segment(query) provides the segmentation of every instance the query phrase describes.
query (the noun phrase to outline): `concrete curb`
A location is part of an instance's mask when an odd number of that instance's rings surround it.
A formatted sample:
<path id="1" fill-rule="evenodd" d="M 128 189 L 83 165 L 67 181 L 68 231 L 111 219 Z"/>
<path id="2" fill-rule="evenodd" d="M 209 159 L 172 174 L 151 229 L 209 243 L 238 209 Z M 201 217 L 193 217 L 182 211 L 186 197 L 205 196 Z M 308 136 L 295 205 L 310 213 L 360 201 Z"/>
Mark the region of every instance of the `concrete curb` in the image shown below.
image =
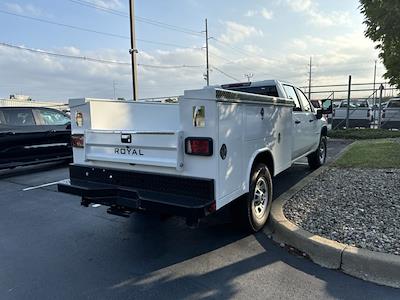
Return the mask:
<path id="1" fill-rule="evenodd" d="M 311 233 L 298 227 L 287 219 L 283 212 L 283 206 L 291 197 L 299 191 L 311 181 L 325 171 L 332 163 L 326 165 L 315 171 L 291 188 L 274 201 L 272 207 L 268 225 L 266 229 L 267 233 L 271 234 L 275 242 L 287 244 L 305 253 L 310 257 L 312 261 L 326 268 L 342 270 L 343 272 L 358 278 L 376 283 L 393 287 L 400 288 L 400 256 L 375 252 L 363 249 L 353 247 L 333 241 Z M 350 148 L 351 144 L 339 153 L 338 157 Z"/>

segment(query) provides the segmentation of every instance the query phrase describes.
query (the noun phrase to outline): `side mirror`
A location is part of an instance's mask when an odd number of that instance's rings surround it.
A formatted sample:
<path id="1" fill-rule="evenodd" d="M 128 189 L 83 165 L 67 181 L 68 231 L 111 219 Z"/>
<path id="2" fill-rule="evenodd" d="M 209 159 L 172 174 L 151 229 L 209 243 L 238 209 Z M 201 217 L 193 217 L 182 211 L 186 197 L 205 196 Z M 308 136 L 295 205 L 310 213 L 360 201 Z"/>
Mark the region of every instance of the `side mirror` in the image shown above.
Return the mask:
<path id="1" fill-rule="evenodd" d="M 317 109 L 316 112 L 316 118 L 319 119 L 317 120 L 322 119 L 323 115 L 323 109 Z"/>
<path id="2" fill-rule="evenodd" d="M 328 99 L 326 100 L 324 100 L 322 106 L 323 107 L 322 112 L 324 114 L 331 114 L 333 111 L 333 101 Z"/>

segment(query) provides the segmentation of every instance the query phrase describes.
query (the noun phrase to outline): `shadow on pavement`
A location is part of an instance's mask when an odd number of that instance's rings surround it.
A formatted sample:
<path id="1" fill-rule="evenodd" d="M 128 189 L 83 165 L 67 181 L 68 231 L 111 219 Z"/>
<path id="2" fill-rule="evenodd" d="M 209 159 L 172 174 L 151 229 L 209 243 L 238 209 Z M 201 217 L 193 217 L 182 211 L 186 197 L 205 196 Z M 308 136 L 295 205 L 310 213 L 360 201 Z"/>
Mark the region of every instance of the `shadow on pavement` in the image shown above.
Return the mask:
<path id="1" fill-rule="evenodd" d="M 0 179 L 5 179 L 19 176 L 33 174 L 56 169 L 61 168 L 68 166 L 69 162 L 62 161 L 60 162 L 56 162 L 43 164 L 33 165 L 29 166 L 17 167 L 10 169 L 6 169 L 0 170 Z"/>

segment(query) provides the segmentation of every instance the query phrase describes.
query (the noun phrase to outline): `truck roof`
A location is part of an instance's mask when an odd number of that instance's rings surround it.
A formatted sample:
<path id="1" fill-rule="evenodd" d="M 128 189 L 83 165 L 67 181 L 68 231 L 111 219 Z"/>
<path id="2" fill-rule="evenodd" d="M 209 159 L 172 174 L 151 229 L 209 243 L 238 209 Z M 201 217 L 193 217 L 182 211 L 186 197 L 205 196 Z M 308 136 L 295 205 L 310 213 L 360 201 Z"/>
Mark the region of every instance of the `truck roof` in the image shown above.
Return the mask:
<path id="1" fill-rule="evenodd" d="M 257 81 L 253 82 L 246 82 L 238 83 L 224 84 L 219 87 L 226 88 L 231 88 L 250 87 L 271 86 L 276 85 L 280 84 L 278 83 L 285 84 L 293 85 L 290 83 L 279 80 L 274 79 L 270 79 L 270 80 Z"/>

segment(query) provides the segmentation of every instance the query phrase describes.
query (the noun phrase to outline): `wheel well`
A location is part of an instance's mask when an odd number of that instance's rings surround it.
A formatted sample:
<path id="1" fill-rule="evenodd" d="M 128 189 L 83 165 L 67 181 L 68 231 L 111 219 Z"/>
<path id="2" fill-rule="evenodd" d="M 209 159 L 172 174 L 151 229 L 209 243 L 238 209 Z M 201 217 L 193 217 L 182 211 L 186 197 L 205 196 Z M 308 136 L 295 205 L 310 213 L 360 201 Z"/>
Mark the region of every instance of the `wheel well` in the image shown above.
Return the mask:
<path id="1" fill-rule="evenodd" d="M 258 163 L 262 163 L 266 164 L 271 175 L 272 176 L 274 176 L 274 163 L 272 154 L 268 151 L 264 151 L 266 152 L 259 153 L 256 157 L 253 162 L 252 168 L 254 168 Z"/>
<path id="2" fill-rule="evenodd" d="M 322 129 L 321 134 L 321 136 L 327 136 L 327 131 L 328 133 L 327 127 L 324 126 Z"/>

